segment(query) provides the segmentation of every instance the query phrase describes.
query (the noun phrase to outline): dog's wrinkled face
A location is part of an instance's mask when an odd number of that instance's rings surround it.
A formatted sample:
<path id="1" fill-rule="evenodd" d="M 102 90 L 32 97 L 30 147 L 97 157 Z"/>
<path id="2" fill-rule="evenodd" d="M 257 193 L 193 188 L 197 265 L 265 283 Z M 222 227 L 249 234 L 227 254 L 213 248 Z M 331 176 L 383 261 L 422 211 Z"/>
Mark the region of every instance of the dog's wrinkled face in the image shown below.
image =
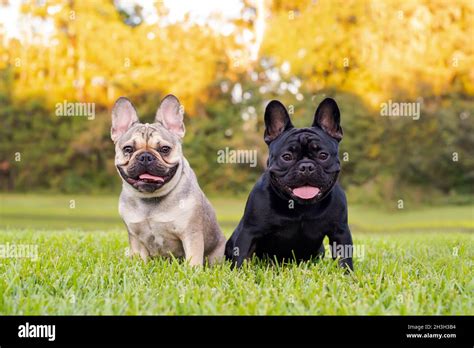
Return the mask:
<path id="1" fill-rule="evenodd" d="M 176 182 L 180 173 L 179 169 L 182 164 L 182 155 L 181 140 L 184 135 L 183 117 L 178 99 L 171 95 L 164 98 L 156 114 L 155 123 L 151 124 L 140 124 L 135 109 L 129 100 L 125 98 L 118 99 L 112 111 L 112 123 L 111 136 L 115 144 L 116 153 L 115 164 L 123 181 L 138 191 L 144 193 L 151 193 L 158 192 L 167 185 L 171 185 Z"/>
<path id="2" fill-rule="evenodd" d="M 298 129 L 293 127 L 285 107 L 278 101 L 270 102 L 265 111 L 265 140 L 269 146 L 268 170 L 272 180 L 272 184 L 279 194 L 288 199 L 292 199 L 303 204 L 312 204 L 324 198 L 335 185 L 340 169 L 340 164 L 338 156 L 338 144 L 342 137 L 343 132 L 339 124 L 340 120 L 339 110 L 336 103 L 333 99 L 327 98 L 319 106 L 314 117 L 314 121 L 311 127 Z"/>

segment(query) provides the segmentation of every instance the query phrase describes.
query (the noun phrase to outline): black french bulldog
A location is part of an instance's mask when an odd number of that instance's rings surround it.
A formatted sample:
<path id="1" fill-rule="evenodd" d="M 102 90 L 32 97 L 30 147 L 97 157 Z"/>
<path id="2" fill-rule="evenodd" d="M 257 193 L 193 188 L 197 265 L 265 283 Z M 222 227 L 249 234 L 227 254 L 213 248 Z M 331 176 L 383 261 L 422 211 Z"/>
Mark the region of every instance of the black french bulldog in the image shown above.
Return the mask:
<path id="1" fill-rule="evenodd" d="M 352 255 L 352 239 L 347 220 L 347 204 L 344 192 L 337 182 L 338 176 L 341 168 L 338 156 L 338 145 L 344 134 L 340 125 L 340 114 L 336 101 L 327 97 L 317 108 L 312 126 L 308 128 L 294 128 L 285 107 L 278 101 L 272 100 L 265 109 L 265 141 L 269 147 L 268 167 L 251 192 L 246 205 L 244 215 L 239 224 L 226 244 L 226 258 L 233 261 L 233 266 L 240 267 L 244 260 L 253 256 L 275 258 L 280 261 L 295 259 L 299 261 L 324 256 L 323 238 L 328 235 L 333 259 L 339 258 L 339 266 L 353 270 Z"/>

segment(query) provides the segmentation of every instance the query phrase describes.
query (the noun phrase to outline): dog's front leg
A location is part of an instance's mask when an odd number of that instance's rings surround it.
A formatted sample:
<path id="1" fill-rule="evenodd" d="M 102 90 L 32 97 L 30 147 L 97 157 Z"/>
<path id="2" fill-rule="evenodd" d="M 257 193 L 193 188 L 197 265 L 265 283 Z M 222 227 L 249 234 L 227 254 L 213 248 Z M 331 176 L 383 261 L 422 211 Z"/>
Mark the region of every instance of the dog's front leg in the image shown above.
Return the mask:
<path id="1" fill-rule="evenodd" d="M 229 253 L 232 253 L 230 258 L 232 261 L 232 268 L 237 267 L 241 267 L 245 259 L 251 258 L 252 251 L 254 244 L 254 239 L 250 232 L 241 230 L 236 236 L 235 240 L 229 240 L 228 243 L 230 243 Z"/>
<path id="2" fill-rule="evenodd" d="M 130 253 L 129 254 L 131 258 L 135 255 L 139 255 L 146 263 L 148 260 L 150 255 L 148 250 L 147 249 L 140 240 L 129 232 Z"/>
<path id="3" fill-rule="evenodd" d="M 345 268 L 348 270 L 353 271 L 353 263 L 352 259 L 353 255 L 353 244 L 351 234 L 349 228 L 346 223 L 342 228 L 340 228 L 335 232 L 329 236 L 330 248 L 333 259 L 339 258 L 339 266 Z"/>
<path id="4" fill-rule="evenodd" d="M 198 266 L 203 265 L 204 253 L 204 241 L 202 233 L 193 232 L 191 233 L 185 233 L 181 238 L 185 254 L 186 259 L 191 266 Z"/>

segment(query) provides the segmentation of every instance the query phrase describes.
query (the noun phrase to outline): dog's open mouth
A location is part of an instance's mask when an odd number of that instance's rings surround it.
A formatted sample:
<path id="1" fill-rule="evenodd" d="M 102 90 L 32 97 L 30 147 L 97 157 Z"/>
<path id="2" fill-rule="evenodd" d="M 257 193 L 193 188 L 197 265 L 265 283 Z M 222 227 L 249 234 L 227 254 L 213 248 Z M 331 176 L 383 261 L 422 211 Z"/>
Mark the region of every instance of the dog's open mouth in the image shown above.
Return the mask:
<path id="1" fill-rule="evenodd" d="M 302 187 L 297 187 L 292 189 L 292 193 L 297 197 L 303 199 L 312 199 L 314 198 L 321 193 L 321 192 L 320 188 L 312 186 L 300 186 Z"/>
<path id="2" fill-rule="evenodd" d="M 271 176 L 272 180 L 276 182 L 281 189 L 289 196 L 300 200 L 301 201 L 313 202 L 321 199 L 325 197 L 327 193 L 331 190 L 335 183 L 339 174 L 337 173 L 326 183 L 320 186 L 315 185 L 306 183 L 300 186 L 295 186 L 291 187 L 284 183 L 277 177 L 273 175 Z"/>
<path id="3" fill-rule="evenodd" d="M 146 173 L 139 175 L 139 180 L 142 181 L 149 183 L 164 183 L 165 179 L 165 177 L 163 176 L 156 176 Z"/>
<path id="4" fill-rule="evenodd" d="M 164 185 L 172 179 L 175 174 L 177 170 L 178 166 L 170 168 L 166 174 L 162 174 L 158 175 L 146 172 L 133 177 L 126 174 L 123 169 L 117 166 L 119 172 L 126 182 L 131 185 L 139 191 L 152 192 L 158 189 Z"/>

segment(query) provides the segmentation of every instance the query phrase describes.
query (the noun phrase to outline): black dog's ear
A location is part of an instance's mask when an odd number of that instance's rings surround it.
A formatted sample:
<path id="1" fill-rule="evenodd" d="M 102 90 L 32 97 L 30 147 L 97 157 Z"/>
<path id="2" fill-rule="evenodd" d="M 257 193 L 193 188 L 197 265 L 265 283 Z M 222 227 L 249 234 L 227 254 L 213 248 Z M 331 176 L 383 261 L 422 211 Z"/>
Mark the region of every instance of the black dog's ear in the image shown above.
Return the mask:
<path id="1" fill-rule="evenodd" d="M 266 127 L 264 135 L 264 141 L 268 144 L 278 137 L 282 133 L 287 130 L 293 127 L 290 118 L 286 109 L 283 104 L 276 100 L 272 100 L 267 106 L 265 110 L 265 114 L 264 118 Z"/>
<path id="2" fill-rule="evenodd" d="M 339 141 L 343 138 L 343 131 L 340 125 L 340 113 L 339 109 L 335 100 L 331 98 L 325 98 L 319 105 L 315 113 L 314 120 L 312 126 L 313 127 L 317 126 L 321 128 L 332 137 Z"/>

